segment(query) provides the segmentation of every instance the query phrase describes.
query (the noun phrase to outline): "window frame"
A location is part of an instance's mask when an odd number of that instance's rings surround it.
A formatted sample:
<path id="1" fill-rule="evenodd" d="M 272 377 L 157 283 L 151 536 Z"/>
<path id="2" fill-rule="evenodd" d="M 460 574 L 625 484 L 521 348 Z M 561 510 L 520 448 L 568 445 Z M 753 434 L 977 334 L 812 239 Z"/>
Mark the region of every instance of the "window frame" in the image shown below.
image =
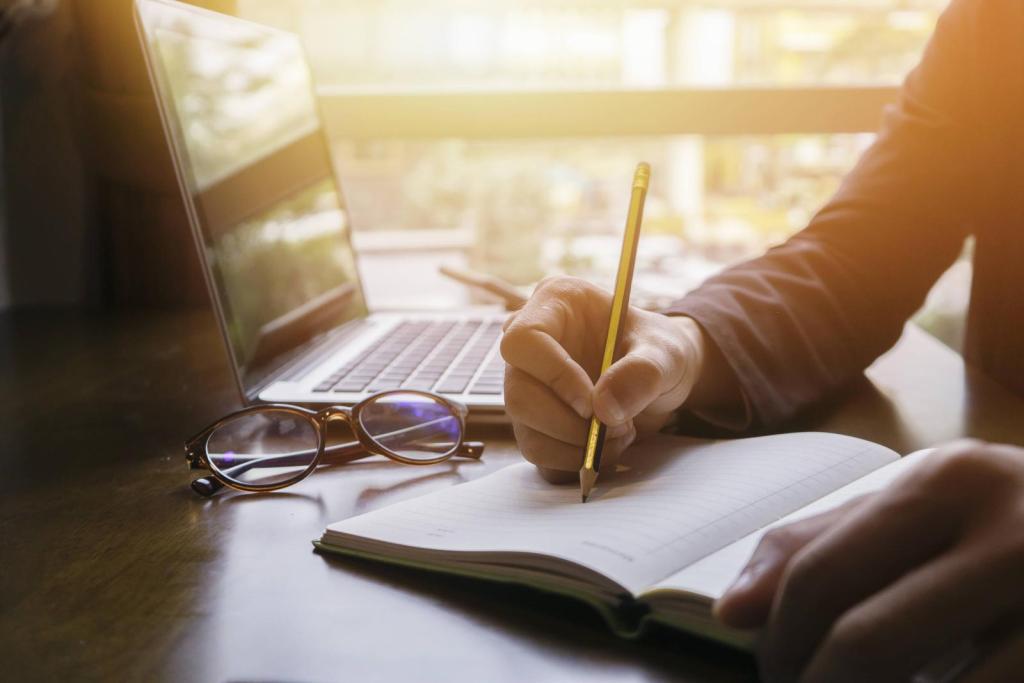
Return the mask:
<path id="1" fill-rule="evenodd" d="M 824 134 L 876 132 L 884 107 L 897 101 L 898 86 L 829 86 L 750 88 L 745 87 L 573 90 L 417 91 L 406 89 L 359 90 L 327 85 L 318 89 L 328 134 L 333 138 L 359 140 L 418 139 L 495 139 L 617 136 Z"/>

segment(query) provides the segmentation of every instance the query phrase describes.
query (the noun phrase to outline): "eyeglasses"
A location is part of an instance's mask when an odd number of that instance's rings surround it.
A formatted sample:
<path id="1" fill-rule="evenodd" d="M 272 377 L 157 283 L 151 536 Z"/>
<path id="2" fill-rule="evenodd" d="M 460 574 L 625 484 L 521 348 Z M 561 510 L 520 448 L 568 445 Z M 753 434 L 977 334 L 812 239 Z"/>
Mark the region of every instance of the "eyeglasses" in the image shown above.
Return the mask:
<path id="1" fill-rule="evenodd" d="M 265 404 L 242 409 L 212 424 L 187 441 L 185 447 L 189 469 L 208 469 L 214 476 L 195 479 L 190 486 L 201 496 L 212 496 L 225 486 L 249 492 L 272 491 L 292 485 L 308 476 L 320 466 L 346 463 L 376 454 L 409 465 L 430 465 L 456 457 L 481 459 L 484 443 L 464 441 L 466 406 L 428 392 L 396 390 L 378 393 L 351 407 L 336 406 L 317 411 L 287 404 Z M 343 443 L 325 447 L 328 424 L 339 421 L 349 431 Z"/>

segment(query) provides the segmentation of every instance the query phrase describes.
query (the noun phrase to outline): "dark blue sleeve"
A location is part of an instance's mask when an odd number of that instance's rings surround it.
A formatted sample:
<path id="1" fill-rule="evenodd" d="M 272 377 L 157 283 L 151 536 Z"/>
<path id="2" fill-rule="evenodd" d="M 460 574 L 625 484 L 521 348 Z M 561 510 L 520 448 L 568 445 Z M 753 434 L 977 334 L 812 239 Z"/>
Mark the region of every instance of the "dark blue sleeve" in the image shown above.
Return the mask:
<path id="1" fill-rule="evenodd" d="M 762 256 L 723 271 L 670 307 L 666 313 L 693 317 L 719 347 L 735 373 L 752 420 L 761 427 L 781 422 L 851 380 L 899 338 L 904 323 L 921 305 L 934 280 L 957 258 L 985 193 L 987 160 L 994 148 L 988 134 L 999 104 L 992 101 L 992 73 L 1008 67 L 986 63 L 1002 52 L 982 46 L 1002 6 L 1015 15 L 1017 45 L 1024 45 L 1024 30 L 1019 3 L 1001 0 L 955 0 L 943 15 L 919 65 L 903 83 L 898 103 L 886 110 L 882 130 L 835 195 L 804 230 Z"/>

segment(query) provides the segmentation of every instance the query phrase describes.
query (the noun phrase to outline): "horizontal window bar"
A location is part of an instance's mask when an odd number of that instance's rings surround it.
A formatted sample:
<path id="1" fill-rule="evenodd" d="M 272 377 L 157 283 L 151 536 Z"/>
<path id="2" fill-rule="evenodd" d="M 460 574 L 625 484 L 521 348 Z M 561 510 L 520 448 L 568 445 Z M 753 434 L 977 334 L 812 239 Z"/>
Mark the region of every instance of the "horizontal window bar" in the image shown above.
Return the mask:
<path id="1" fill-rule="evenodd" d="M 898 87 L 865 87 L 751 88 L 564 91 L 424 92 L 396 91 L 351 91 L 340 88 L 323 88 L 319 91 L 329 133 L 334 136 L 353 139 L 452 138 L 480 139 L 699 134 L 704 135 L 737 135 L 843 133 L 876 131 L 884 106 L 897 100 Z"/>
<path id="2" fill-rule="evenodd" d="M 855 4 L 846 0 L 715 0 L 700 5 L 718 9 L 775 11 L 800 10 L 842 11 L 852 14 L 860 14 L 876 11 L 893 11 L 909 9 L 936 10 L 937 0 L 903 0 L 899 3 L 889 0 L 859 0 Z M 630 10 L 657 9 L 680 9 L 680 0 L 581 0 L 559 0 L 554 3 L 550 0 L 489 0 L 488 7 L 519 9 L 533 7 L 558 10 L 569 9 L 578 7 L 592 11 L 606 9 Z M 431 9 L 477 9 L 475 0 L 432 0 Z M 356 6 L 364 4 L 366 0 L 332 0 L 332 6 Z M 421 6 L 423 0 L 391 0 L 388 4 L 392 6 L 410 5 Z M 301 6 L 302 0 L 292 2 Z"/>

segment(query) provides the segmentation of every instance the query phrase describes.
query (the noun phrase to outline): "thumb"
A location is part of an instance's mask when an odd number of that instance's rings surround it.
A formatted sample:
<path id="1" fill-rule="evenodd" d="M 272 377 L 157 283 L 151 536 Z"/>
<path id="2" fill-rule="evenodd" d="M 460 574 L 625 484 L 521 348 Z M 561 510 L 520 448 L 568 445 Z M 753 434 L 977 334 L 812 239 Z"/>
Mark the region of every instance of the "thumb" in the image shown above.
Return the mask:
<path id="1" fill-rule="evenodd" d="M 609 425 L 615 425 L 631 420 L 646 410 L 659 415 L 667 415 L 676 409 L 685 399 L 693 385 L 683 354 L 659 345 L 643 344 L 631 349 L 602 375 L 595 386 L 593 402 L 594 412 L 601 421 Z"/>

